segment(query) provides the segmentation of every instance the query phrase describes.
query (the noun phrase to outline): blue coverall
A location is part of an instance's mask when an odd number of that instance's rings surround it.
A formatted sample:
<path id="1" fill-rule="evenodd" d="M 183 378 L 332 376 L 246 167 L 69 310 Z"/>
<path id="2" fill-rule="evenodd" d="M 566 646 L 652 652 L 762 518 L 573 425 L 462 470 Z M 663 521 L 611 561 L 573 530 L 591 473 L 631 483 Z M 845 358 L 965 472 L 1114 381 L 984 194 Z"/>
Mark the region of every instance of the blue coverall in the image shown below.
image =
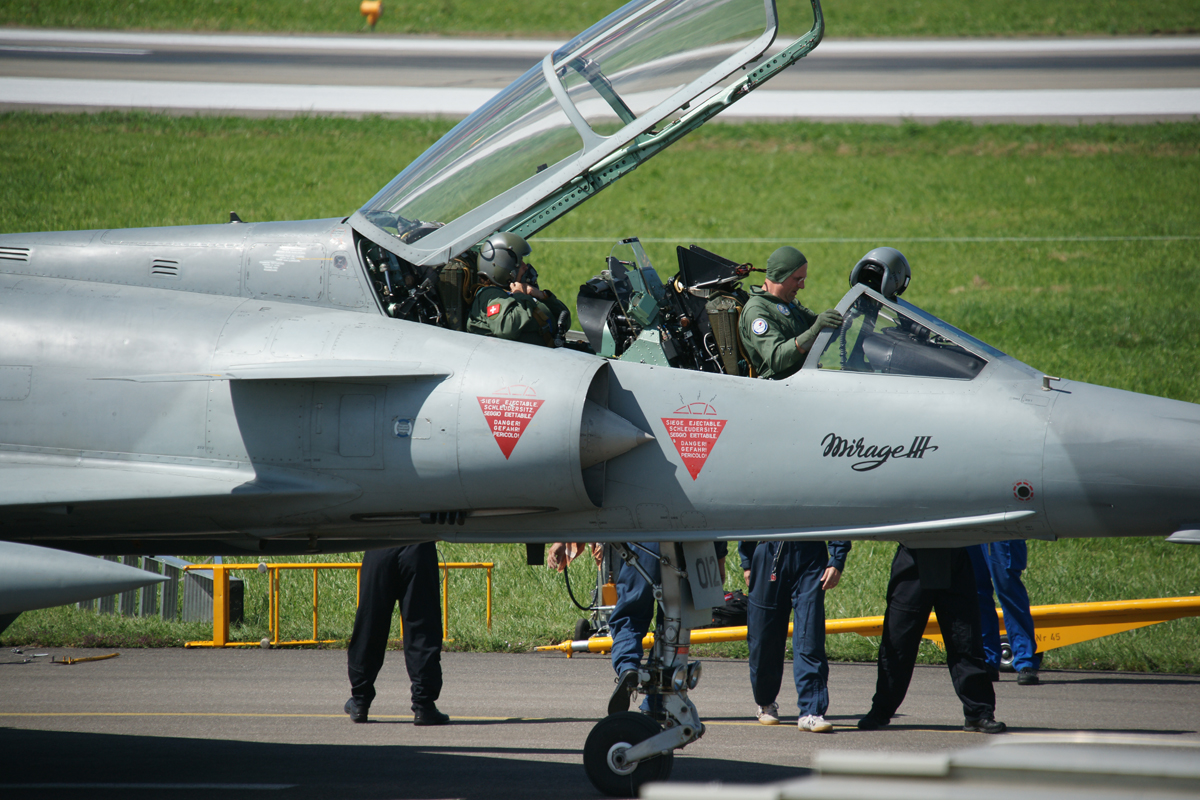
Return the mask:
<path id="1" fill-rule="evenodd" d="M 984 654 L 989 665 L 998 669 L 1001 658 L 1001 646 L 999 632 L 999 622 L 993 599 L 993 588 L 1003 610 L 1007 636 L 1013 655 L 1013 668 L 1018 672 L 1026 668 L 1038 669 L 1042 660 L 1038 653 L 1028 594 L 1020 576 L 1027 565 L 1027 544 L 1023 539 L 970 546 L 968 550 L 975 574 L 981 618 Z"/>
<path id="2" fill-rule="evenodd" d="M 648 632 L 655 610 L 653 586 L 649 585 L 636 570 L 623 562 L 618 573 L 617 586 L 618 599 L 610 616 L 609 622 L 612 641 L 611 663 L 618 676 L 627 669 L 638 669 L 643 651 L 642 640 Z M 660 549 L 659 542 L 640 543 L 650 554 L 637 547 L 633 547 L 638 562 L 655 583 L 661 583 Z"/>
<path id="3" fill-rule="evenodd" d="M 825 650 L 824 592 L 820 587 L 822 574 L 829 565 L 843 571 L 851 543 L 847 541 L 823 542 L 744 542 L 739 543 L 743 569 L 751 569 L 748 609 L 748 633 L 750 680 L 756 704 L 765 707 L 776 701 L 782 680 L 788 618 L 794 615 L 793 646 L 793 669 L 800 716 L 824 714 L 828 708 L 828 663 Z"/>
<path id="4" fill-rule="evenodd" d="M 638 572 L 627 564 L 622 563 L 617 580 L 618 599 L 610 616 L 609 624 L 612 641 L 611 662 L 614 670 L 619 677 L 626 669 L 639 669 L 643 651 L 642 640 L 648 632 L 656 607 L 652 586 L 646 582 Z M 656 584 L 661 584 L 660 545 L 656 542 L 647 542 L 633 548 L 637 561 Z M 724 562 L 728 548 L 724 542 L 716 542 L 717 558 Z M 651 711 L 650 698 L 645 698 L 641 706 L 643 711 Z M 661 621 L 661 606 L 658 614 Z"/>

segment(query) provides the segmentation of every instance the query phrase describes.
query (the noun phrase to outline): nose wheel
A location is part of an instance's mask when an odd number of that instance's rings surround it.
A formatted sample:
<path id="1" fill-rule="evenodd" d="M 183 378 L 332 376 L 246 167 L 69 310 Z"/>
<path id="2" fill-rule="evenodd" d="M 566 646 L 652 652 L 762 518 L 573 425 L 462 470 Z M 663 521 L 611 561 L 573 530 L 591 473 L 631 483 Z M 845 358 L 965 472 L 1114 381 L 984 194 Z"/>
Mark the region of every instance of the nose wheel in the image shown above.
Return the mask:
<path id="1" fill-rule="evenodd" d="M 625 711 L 610 715 L 599 722 L 590 733 L 584 746 L 584 765 L 588 777 L 596 788 L 608 796 L 636 797 L 642 785 L 648 782 L 666 780 L 670 775 L 673 765 L 673 751 L 632 763 L 626 762 L 624 755 L 631 747 L 661 732 L 661 726 L 645 714 Z"/>

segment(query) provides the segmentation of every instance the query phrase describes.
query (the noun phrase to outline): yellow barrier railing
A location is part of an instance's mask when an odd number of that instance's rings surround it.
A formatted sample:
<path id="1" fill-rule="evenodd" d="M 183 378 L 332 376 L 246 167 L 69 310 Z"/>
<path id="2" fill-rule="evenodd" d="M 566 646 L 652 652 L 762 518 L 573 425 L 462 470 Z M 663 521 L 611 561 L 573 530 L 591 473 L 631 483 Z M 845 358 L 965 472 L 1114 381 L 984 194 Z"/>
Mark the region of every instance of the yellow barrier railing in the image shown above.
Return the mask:
<path id="1" fill-rule="evenodd" d="M 213 640 L 186 642 L 185 647 L 259 646 L 264 647 L 333 643 L 340 640 L 317 640 L 319 599 L 318 570 L 351 569 L 356 570 L 356 587 L 361 563 L 341 563 L 201 564 L 189 565 L 184 569 L 213 571 Z M 257 641 L 230 641 L 229 636 L 229 573 L 235 570 L 254 570 L 268 575 L 268 626 L 270 635 Z M 281 573 L 286 570 L 312 570 L 312 638 L 300 640 L 280 640 Z M 451 569 L 484 569 L 486 573 L 486 624 L 490 631 L 492 625 L 493 562 L 438 562 L 442 572 L 442 631 L 448 630 L 449 608 L 449 574 Z M 359 598 L 356 590 L 356 605 Z"/>
<path id="2" fill-rule="evenodd" d="M 1039 653 L 1116 633 L 1185 617 L 1200 616 L 1200 596 L 1035 606 L 1031 608 Z M 883 616 L 826 620 L 826 633 L 856 633 L 863 636 L 880 636 L 883 630 Z M 746 640 L 746 626 L 696 629 L 691 632 L 691 644 L 697 644 Z M 587 640 L 565 641 L 560 644 L 538 647 L 539 651 L 558 650 L 570 656 L 577 652 L 607 653 L 612 645 L 610 637 L 594 637 Z M 931 614 L 923 636 L 942 645 L 942 637 L 935 614 Z M 654 636 L 652 632 L 643 639 L 643 648 L 648 649 L 653 646 Z M 1005 633 L 1002 609 L 997 609 L 1001 622 L 1001 632 Z M 792 626 L 789 622 L 788 635 L 792 634 Z"/>

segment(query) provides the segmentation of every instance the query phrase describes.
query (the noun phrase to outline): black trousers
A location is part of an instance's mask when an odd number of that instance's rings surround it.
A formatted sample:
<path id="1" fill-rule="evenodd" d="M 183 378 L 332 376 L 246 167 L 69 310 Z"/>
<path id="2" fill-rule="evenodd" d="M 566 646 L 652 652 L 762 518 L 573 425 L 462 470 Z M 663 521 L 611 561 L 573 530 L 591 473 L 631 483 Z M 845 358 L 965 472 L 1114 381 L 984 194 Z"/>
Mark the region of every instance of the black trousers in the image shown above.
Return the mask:
<path id="1" fill-rule="evenodd" d="M 442 686 L 440 659 L 442 636 L 439 575 L 435 542 L 395 548 L 367 551 L 364 555 L 360 579 L 360 598 L 348 651 L 348 672 L 352 695 L 368 707 L 376 695 L 374 683 L 383 664 L 394 608 L 399 601 L 404 628 L 403 639 L 406 666 L 411 684 L 412 708 L 428 707 L 438 699 Z"/>
<path id="2" fill-rule="evenodd" d="M 994 689 L 986 668 L 973 569 L 966 548 L 911 550 L 901 545 L 894 556 L 888 588 L 883 634 L 879 652 L 877 685 L 872 707 L 872 715 L 890 719 L 902 703 L 910 683 L 921 638 L 931 610 L 936 611 L 946 650 L 948 666 L 954 688 L 962 704 L 965 717 L 975 719 L 993 716 L 995 705 Z"/>

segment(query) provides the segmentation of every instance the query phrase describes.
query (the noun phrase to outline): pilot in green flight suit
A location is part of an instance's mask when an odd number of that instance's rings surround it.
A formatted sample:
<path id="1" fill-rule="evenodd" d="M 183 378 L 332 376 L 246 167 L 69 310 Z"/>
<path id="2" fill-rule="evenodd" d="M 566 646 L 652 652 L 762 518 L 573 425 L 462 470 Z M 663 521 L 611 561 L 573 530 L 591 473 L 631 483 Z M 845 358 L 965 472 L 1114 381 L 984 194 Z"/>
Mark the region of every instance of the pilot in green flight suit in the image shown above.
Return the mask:
<path id="1" fill-rule="evenodd" d="M 522 237 L 507 231 L 492 235 L 482 246 L 478 259 L 478 272 L 483 285 L 475 295 L 467 320 L 466 331 L 531 344 L 551 346 L 559 333 L 561 316 L 566 313 L 564 330 L 570 323 L 570 313 L 566 306 L 549 292 L 537 287 L 537 272 L 523 260 L 532 250 Z"/>
<path id="2" fill-rule="evenodd" d="M 780 379 L 788 377 L 799 370 L 821 329 L 841 326 L 842 315 L 832 308 L 817 315 L 795 301 L 796 293 L 804 287 L 808 266 L 806 257 L 797 248 L 786 246 L 778 249 L 768 259 L 765 278 L 762 287 L 750 287 L 750 298 L 741 311 L 739 325 L 740 340 L 751 366 L 758 377 L 768 379 Z"/>

